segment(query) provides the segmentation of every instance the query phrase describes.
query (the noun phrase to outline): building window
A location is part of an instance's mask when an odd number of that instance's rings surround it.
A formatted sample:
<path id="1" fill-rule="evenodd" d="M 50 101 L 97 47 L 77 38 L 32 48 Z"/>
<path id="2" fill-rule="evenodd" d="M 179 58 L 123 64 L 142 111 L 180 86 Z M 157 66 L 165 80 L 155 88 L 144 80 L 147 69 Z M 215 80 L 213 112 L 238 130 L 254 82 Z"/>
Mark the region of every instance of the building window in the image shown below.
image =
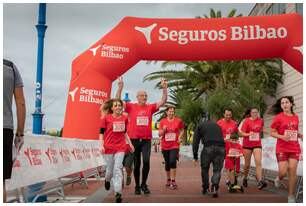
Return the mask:
<path id="1" fill-rule="evenodd" d="M 272 6 L 274 5 L 270 6 L 266 11 L 266 14 L 269 15 L 273 14 L 272 13 Z"/>
<path id="2" fill-rule="evenodd" d="M 303 15 L 303 4 L 301 3 L 297 3 L 296 6 L 296 12 L 300 14 L 301 15 Z"/>
<path id="3" fill-rule="evenodd" d="M 277 4 L 272 4 L 272 14 L 282 14 L 286 13 L 286 6 L 285 4 L 281 4 L 275 3 Z"/>
<path id="4" fill-rule="evenodd" d="M 279 4 L 279 13 L 282 14 L 286 13 L 286 4 Z"/>
<path id="5" fill-rule="evenodd" d="M 272 14 L 278 14 L 279 12 L 279 4 L 272 4 Z"/>

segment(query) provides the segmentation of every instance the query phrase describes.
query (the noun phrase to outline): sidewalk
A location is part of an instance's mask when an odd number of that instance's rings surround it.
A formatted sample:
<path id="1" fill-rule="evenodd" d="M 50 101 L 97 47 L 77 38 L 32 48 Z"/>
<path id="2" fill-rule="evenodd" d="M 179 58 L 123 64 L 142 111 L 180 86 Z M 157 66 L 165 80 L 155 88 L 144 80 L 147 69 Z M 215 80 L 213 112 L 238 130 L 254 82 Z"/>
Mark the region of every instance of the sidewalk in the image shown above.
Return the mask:
<path id="1" fill-rule="evenodd" d="M 220 184 L 219 197 L 215 198 L 206 195 L 202 195 L 201 184 L 200 163 L 196 167 L 192 162 L 190 157 L 181 155 L 177 171 L 177 178 L 178 190 L 171 190 L 165 187 L 166 178 L 165 175 L 164 166 L 162 163 L 163 159 L 161 153 L 156 153 L 152 151 L 151 156 L 151 167 L 148 180 L 148 184 L 151 194 L 146 196 L 144 195 L 134 195 L 134 179 L 130 186 L 124 186 L 122 198 L 124 203 L 200 203 L 204 202 L 213 203 L 258 203 L 286 203 L 287 201 L 286 191 L 276 190 L 272 184 L 269 184 L 268 187 L 260 191 L 256 187 L 255 181 L 249 180 L 249 188 L 245 188 L 245 193 L 228 193 L 225 183 L 225 173 L 223 173 Z M 103 202 L 108 203 L 114 202 L 114 195 L 112 190 L 104 199 Z M 103 186 L 100 190 L 104 190 Z"/>

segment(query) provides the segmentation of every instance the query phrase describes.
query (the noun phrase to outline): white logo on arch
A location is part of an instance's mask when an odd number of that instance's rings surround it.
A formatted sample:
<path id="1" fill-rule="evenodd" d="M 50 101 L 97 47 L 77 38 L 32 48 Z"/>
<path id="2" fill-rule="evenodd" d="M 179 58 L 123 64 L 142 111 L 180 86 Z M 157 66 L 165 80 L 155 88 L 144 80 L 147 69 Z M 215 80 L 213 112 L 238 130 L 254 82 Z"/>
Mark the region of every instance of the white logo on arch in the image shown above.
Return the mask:
<path id="1" fill-rule="evenodd" d="M 78 87 L 75 88 L 75 89 L 69 92 L 70 97 L 71 96 L 72 101 L 73 103 L 75 99 L 74 98 L 76 93 L 78 89 Z"/>
<path id="2" fill-rule="evenodd" d="M 97 47 L 89 49 L 93 54 L 93 56 L 95 56 L 97 52 L 97 51 L 101 46 L 102 45 L 98 45 Z"/>
<path id="3" fill-rule="evenodd" d="M 147 27 L 141 27 L 135 26 L 134 29 L 140 32 L 144 35 L 146 40 L 148 44 L 151 44 L 152 43 L 151 36 L 152 30 L 158 25 L 155 23 Z"/>

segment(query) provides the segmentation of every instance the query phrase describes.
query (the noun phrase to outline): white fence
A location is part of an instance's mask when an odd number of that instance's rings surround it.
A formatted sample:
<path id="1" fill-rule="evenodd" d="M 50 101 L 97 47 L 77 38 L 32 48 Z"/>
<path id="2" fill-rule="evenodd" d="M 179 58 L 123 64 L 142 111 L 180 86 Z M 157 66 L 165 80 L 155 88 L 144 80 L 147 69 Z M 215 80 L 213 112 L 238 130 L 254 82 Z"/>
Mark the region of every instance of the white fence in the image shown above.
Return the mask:
<path id="1" fill-rule="evenodd" d="M 37 183 L 54 179 L 78 172 L 104 165 L 105 163 L 101 151 L 100 141 L 96 140 L 85 140 L 53 137 L 44 135 L 26 135 L 24 138 L 24 144 L 18 154 L 14 164 L 11 179 L 6 181 L 6 186 L 8 190 L 11 190 Z"/>

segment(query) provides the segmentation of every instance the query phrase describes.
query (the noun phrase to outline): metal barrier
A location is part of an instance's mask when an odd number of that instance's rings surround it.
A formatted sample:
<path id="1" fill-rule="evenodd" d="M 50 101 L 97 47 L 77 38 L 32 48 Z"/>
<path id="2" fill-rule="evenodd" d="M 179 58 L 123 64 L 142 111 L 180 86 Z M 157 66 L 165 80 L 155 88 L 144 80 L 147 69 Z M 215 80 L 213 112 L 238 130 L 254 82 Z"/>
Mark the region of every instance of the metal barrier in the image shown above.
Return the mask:
<path id="1" fill-rule="evenodd" d="M 66 197 L 64 191 L 64 186 L 72 184 L 72 188 L 74 183 L 79 183 L 83 185 L 88 189 L 88 178 L 94 176 L 99 182 L 101 179 L 100 174 L 98 168 L 92 168 L 81 173 L 77 173 L 64 177 L 59 178 L 54 180 L 47 181 L 43 188 L 42 189 L 30 194 L 28 193 L 28 189 L 25 187 L 19 188 L 15 190 L 15 198 L 9 201 L 10 202 L 27 202 L 28 196 L 29 195 L 34 196 L 32 202 L 36 202 L 36 201 L 40 196 L 47 195 L 53 193 L 60 195 L 65 201 Z"/>

